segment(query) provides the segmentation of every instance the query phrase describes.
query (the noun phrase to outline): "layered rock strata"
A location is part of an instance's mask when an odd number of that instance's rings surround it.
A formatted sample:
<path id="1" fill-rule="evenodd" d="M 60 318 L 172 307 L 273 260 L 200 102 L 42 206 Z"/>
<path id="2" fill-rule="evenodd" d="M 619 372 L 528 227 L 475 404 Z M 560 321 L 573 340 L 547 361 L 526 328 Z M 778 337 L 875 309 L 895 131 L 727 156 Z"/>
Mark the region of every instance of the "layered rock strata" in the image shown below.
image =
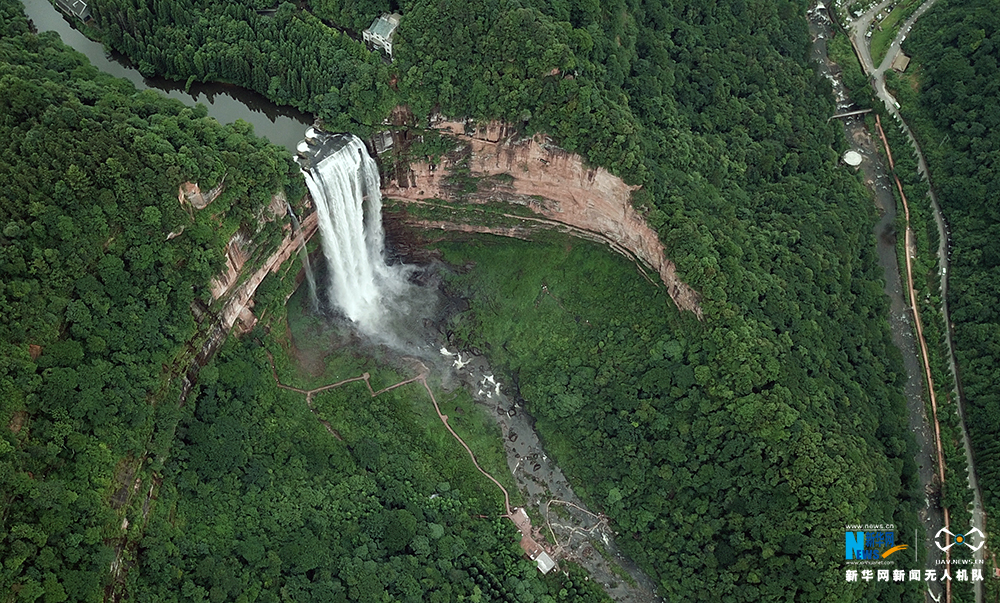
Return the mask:
<path id="1" fill-rule="evenodd" d="M 249 241 L 238 232 L 230 241 L 226 249 L 226 270 L 212 281 L 211 288 L 213 299 L 228 298 L 219 316 L 220 323 L 226 332 L 236 324 L 237 319 L 241 320 L 244 330 L 251 329 L 256 320 L 251 311 L 254 293 L 267 274 L 274 273 L 300 249 L 318 230 L 318 215 L 314 212 L 304 216 L 299 230 L 294 232 L 289 225 L 284 238 L 276 251 L 271 254 L 258 269 L 236 286 L 249 255 L 248 245 Z"/>
<path id="2" fill-rule="evenodd" d="M 508 126 L 495 122 L 477 129 L 465 123 L 440 120 L 431 126 L 467 144 L 467 152 L 457 159 L 443 159 L 440 166 L 418 161 L 383 185 L 383 196 L 409 202 L 437 199 L 479 203 L 501 201 L 525 206 L 543 218 L 598 235 L 616 247 L 623 248 L 657 273 L 677 307 L 701 315 L 698 294 L 678 277 L 675 264 L 668 259 L 658 236 L 631 204 L 631 192 L 637 189 L 602 168 L 586 166 L 582 157 L 556 147 L 548 138 L 538 135 L 529 139 L 511 138 Z M 459 161 L 478 182 L 474 193 L 454 186 L 454 173 Z"/>

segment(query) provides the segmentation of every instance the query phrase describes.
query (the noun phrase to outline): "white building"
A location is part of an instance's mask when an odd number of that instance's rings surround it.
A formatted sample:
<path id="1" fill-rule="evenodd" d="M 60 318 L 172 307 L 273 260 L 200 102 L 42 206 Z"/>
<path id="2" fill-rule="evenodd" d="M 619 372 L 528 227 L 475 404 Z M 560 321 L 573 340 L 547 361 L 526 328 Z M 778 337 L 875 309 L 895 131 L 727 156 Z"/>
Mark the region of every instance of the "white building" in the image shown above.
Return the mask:
<path id="1" fill-rule="evenodd" d="M 546 574 L 555 567 L 555 563 L 547 553 L 542 552 L 534 559 L 541 574 Z"/>
<path id="2" fill-rule="evenodd" d="M 394 32 L 399 25 L 401 18 L 400 14 L 395 13 L 380 16 L 373 21 L 370 27 L 363 32 L 363 38 L 365 42 L 383 50 L 391 57 L 392 55 L 392 39 Z"/>
<path id="3" fill-rule="evenodd" d="M 84 0 L 56 0 L 57 7 L 68 15 L 76 17 L 84 21 L 86 21 L 91 18 L 91 10 L 88 5 Z"/>

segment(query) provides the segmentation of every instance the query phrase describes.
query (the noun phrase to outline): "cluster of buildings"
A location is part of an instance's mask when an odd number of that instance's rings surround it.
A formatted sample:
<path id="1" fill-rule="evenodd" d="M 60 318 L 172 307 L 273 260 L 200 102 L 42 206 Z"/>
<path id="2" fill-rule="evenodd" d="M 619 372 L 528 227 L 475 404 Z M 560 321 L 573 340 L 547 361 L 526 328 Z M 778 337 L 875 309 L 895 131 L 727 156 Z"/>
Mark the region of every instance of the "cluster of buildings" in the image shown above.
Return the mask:
<path id="1" fill-rule="evenodd" d="M 555 561 L 551 557 L 535 539 L 531 536 L 531 522 L 524 509 L 518 507 L 510 517 L 511 521 L 517 526 L 522 535 L 520 546 L 529 559 L 535 562 L 539 571 L 544 574 L 556 567 Z"/>

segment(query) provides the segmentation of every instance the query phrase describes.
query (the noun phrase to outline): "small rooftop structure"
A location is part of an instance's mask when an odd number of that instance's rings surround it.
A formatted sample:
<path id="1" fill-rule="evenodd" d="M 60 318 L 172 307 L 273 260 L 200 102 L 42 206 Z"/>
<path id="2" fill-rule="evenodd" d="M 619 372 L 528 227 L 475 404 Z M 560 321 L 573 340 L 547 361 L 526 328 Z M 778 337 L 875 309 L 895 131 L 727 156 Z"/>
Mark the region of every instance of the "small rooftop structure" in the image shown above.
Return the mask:
<path id="1" fill-rule="evenodd" d="M 856 151 L 851 150 L 844 153 L 843 159 L 846 164 L 850 166 L 855 167 L 861 164 L 862 160 L 862 156 Z"/>
<path id="2" fill-rule="evenodd" d="M 91 11 L 87 3 L 83 0 L 56 0 L 56 4 L 59 9 L 67 15 L 74 16 L 84 21 L 85 21 L 91 18 Z"/>
<path id="3" fill-rule="evenodd" d="M 370 27 L 363 32 L 363 38 L 365 42 L 383 50 L 392 58 L 392 37 L 401 20 L 401 15 L 397 13 L 381 15 L 373 21 Z"/>
<path id="4" fill-rule="evenodd" d="M 556 567 L 555 561 L 546 553 L 544 549 L 530 534 L 531 528 L 531 523 L 530 519 L 523 508 L 516 508 L 514 512 L 508 516 L 517 527 L 522 535 L 520 546 L 529 559 L 535 561 L 539 571 L 545 574 Z"/>
<path id="5" fill-rule="evenodd" d="M 906 69 L 911 59 L 901 51 L 900 51 L 892 62 L 891 67 L 898 72 L 903 73 Z"/>
<path id="6" fill-rule="evenodd" d="M 520 546 L 525 553 L 531 560 L 535 561 L 539 571 L 545 574 L 555 567 L 555 563 L 552 559 L 535 540 L 528 535 L 524 534 L 521 539 Z"/>
<path id="7" fill-rule="evenodd" d="M 547 553 L 541 552 L 535 560 L 539 570 L 542 574 L 546 574 L 555 567 L 555 563 Z"/>

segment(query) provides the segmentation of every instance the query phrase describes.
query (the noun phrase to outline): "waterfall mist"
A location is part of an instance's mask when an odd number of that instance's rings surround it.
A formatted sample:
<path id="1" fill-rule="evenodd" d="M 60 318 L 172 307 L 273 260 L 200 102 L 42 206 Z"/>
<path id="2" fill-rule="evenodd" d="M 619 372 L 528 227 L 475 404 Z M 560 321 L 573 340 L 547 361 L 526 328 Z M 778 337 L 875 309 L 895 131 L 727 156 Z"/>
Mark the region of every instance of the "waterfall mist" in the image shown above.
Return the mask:
<path id="1" fill-rule="evenodd" d="M 299 162 L 316 208 L 323 252 L 326 260 L 328 282 L 320 285 L 321 295 L 356 325 L 361 332 L 381 342 L 400 348 L 422 347 L 427 340 L 422 326 L 436 309 L 436 291 L 412 284 L 409 279 L 417 269 L 413 266 L 386 263 L 385 240 L 381 217 L 382 205 L 378 167 L 358 137 L 322 133 L 310 127 L 305 141 L 299 145 Z"/>
<path id="2" fill-rule="evenodd" d="M 316 281 L 308 251 L 305 239 L 303 241 L 300 252 L 309 288 L 311 305 L 314 311 L 319 309 L 319 305 Z M 291 205 L 286 202 L 287 211 L 291 219 L 293 228 L 293 232 L 296 236 L 302 233 L 301 225 Z"/>

